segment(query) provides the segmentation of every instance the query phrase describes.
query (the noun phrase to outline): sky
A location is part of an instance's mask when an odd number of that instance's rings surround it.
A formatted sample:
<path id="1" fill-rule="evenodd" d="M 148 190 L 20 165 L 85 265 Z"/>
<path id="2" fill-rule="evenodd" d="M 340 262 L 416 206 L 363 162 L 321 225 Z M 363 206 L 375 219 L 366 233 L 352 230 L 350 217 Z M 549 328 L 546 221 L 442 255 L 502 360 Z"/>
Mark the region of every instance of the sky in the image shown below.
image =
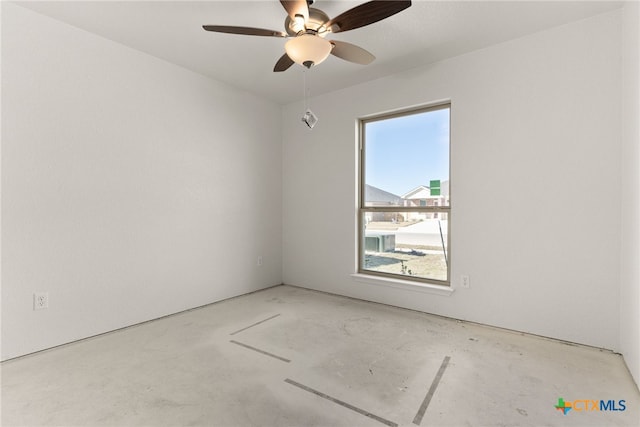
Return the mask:
<path id="1" fill-rule="evenodd" d="M 429 186 L 430 180 L 449 180 L 449 108 L 412 114 L 390 119 L 367 122 L 365 126 L 365 183 L 400 196 L 421 185 Z"/>

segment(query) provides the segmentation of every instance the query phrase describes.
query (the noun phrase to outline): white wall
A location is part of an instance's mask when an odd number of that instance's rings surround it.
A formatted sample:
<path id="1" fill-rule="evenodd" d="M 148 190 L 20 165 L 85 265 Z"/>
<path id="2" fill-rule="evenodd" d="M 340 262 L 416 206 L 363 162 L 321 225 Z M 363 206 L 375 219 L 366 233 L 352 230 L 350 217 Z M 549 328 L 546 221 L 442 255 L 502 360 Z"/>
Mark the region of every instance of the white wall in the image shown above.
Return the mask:
<path id="1" fill-rule="evenodd" d="M 623 38 L 622 65 L 622 116 L 623 120 L 622 147 L 622 238 L 620 320 L 621 350 L 625 357 L 626 363 L 635 379 L 636 384 L 640 384 L 640 230 L 639 222 L 640 214 L 640 85 L 640 2 L 627 2 L 622 10 L 622 34 Z"/>
<path id="2" fill-rule="evenodd" d="M 299 123 L 303 106 L 299 103 L 286 106 L 283 115 L 283 278 L 286 283 L 384 303 L 617 350 L 619 346 L 620 225 L 621 205 L 620 178 L 620 12 L 616 11 L 427 66 L 311 99 L 310 107 L 320 119 L 313 131 Z M 355 272 L 356 184 L 355 122 L 357 117 L 447 99 L 452 100 L 452 236 L 451 258 L 454 287 L 462 273 L 470 275 L 471 289 L 457 289 L 450 297 L 357 282 L 350 275 Z"/>
<path id="3" fill-rule="evenodd" d="M 3 1 L 2 14 L 2 358 L 5 359 L 281 283 L 281 112 L 278 106 L 186 70 Z M 39 311 L 32 310 L 32 293 L 45 290 L 50 296 L 50 309 Z M 256 256 L 264 255 L 264 267 L 256 267 Z M 247 124 L 247 114 L 256 122 Z"/>
<path id="4" fill-rule="evenodd" d="M 299 122 L 302 104 L 286 105 L 282 119 L 274 104 L 11 4 L 2 2 L 2 360 L 283 282 L 337 293 L 623 351 L 637 383 L 640 377 L 640 293 L 639 168 L 638 3 L 629 3 L 623 10 L 572 24 L 310 100 L 321 120 L 311 132 Z M 452 188 L 453 192 L 452 269 L 455 286 L 460 274 L 471 274 L 472 287 L 446 297 L 359 283 L 350 277 L 355 265 L 355 119 L 361 116 L 446 99 L 453 100 Z M 32 311 L 33 291 L 48 291 L 52 307 L 43 311 Z M 492 204 L 486 203 L 481 183 L 499 183 L 502 195 Z M 246 126 L 245 113 L 261 118 L 255 126 Z M 255 267 L 256 256 L 264 255 L 265 266 Z M 282 166 L 284 203 L 279 203 Z M 281 270 L 281 242 L 284 249 L 284 275 Z M 280 157 L 280 137 L 284 133 L 284 151 Z"/>

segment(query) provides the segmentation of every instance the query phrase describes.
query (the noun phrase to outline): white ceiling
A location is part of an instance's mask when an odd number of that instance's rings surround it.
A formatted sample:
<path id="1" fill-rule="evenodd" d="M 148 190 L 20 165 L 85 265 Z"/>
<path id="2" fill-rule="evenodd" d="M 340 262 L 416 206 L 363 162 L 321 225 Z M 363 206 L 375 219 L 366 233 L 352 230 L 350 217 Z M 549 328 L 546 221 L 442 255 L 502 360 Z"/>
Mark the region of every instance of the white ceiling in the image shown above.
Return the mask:
<path id="1" fill-rule="evenodd" d="M 283 73 L 272 73 L 273 65 L 283 53 L 286 39 L 205 32 L 202 24 L 251 26 L 282 31 L 286 14 L 278 0 L 189 1 L 30 1 L 16 3 L 35 11 L 213 78 L 284 104 L 301 99 L 303 95 L 303 67 L 295 65 Z M 414 0 L 411 7 L 387 19 L 363 28 L 333 35 L 328 38 L 357 44 L 374 54 L 378 58 L 368 66 L 356 65 L 332 56 L 307 74 L 311 95 L 321 94 L 447 58 L 618 8 L 622 2 L 612 1 L 440 1 Z M 318 0 L 312 5 L 333 17 L 363 2 Z"/>

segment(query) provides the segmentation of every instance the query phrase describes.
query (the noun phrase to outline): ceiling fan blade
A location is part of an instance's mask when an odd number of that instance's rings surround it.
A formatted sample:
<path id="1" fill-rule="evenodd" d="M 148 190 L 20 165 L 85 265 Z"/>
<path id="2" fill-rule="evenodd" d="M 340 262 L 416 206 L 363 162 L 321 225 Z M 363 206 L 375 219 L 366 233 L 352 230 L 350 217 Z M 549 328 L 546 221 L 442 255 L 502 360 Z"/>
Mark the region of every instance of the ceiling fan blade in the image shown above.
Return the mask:
<path id="1" fill-rule="evenodd" d="M 280 2 L 287 12 L 289 16 L 293 20 L 296 15 L 300 15 L 304 17 L 304 21 L 307 22 L 309 15 L 309 10 L 308 5 L 306 0 L 280 0 Z"/>
<path id="2" fill-rule="evenodd" d="M 389 17 L 411 6 L 411 0 L 393 0 L 391 1 L 370 1 L 355 7 L 345 12 L 330 20 L 326 25 L 334 33 L 342 32 L 362 27 L 379 21 Z"/>
<path id="3" fill-rule="evenodd" d="M 286 33 L 278 31 L 265 29 L 249 27 L 234 26 L 212 25 L 203 25 L 204 30 L 208 31 L 224 33 L 245 35 L 262 36 L 281 37 L 285 37 L 289 36 Z"/>
<path id="4" fill-rule="evenodd" d="M 281 72 L 286 70 L 294 64 L 294 61 L 285 53 L 277 62 L 274 67 L 273 71 L 276 72 Z"/>
<path id="5" fill-rule="evenodd" d="M 330 43 L 334 46 L 330 53 L 346 61 L 347 61 L 363 65 L 369 65 L 375 58 L 375 56 L 366 50 L 358 46 L 346 42 L 331 40 Z"/>

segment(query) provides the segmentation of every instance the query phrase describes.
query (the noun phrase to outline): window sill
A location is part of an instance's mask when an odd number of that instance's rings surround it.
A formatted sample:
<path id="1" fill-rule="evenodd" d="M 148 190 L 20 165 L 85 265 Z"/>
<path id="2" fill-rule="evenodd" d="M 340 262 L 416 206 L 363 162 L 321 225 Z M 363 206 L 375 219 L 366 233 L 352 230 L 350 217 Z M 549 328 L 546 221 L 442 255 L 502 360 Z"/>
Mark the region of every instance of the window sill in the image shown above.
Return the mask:
<path id="1" fill-rule="evenodd" d="M 425 283 L 419 283 L 411 281 L 398 279 L 392 279 L 359 273 L 355 273 L 350 276 L 356 281 L 369 284 L 380 285 L 400 289 L 444 296 L 450 296 L 455 290 L 451 287 L 450 287 Z"/>

